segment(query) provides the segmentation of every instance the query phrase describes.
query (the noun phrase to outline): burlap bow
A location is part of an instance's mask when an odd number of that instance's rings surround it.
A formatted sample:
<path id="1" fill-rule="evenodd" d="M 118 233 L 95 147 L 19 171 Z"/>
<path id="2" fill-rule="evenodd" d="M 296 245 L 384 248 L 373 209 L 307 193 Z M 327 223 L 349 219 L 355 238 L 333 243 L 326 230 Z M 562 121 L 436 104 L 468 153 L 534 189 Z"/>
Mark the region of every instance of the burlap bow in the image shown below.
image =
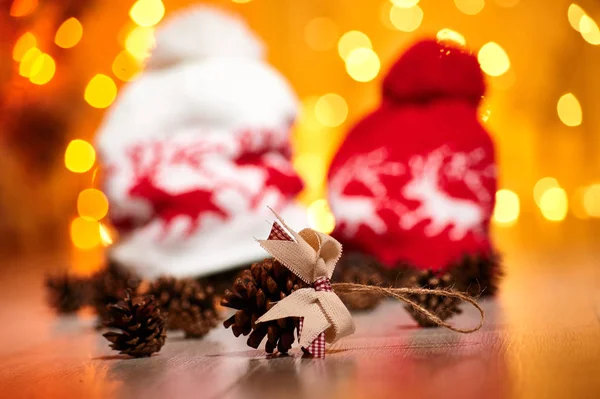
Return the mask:
<path id="1" fill-rule="evenodd" d="M 317 343 L 319 337 L 328 343 L 332 343 L 354 332 L 354 325 L 351 315 L 340 299 L 331 289 L 329 282 L 336 264 L 342 254 L 342 247 L 340 243 L 329 235 L 307 228 L 297 233 L 286 225 L 284 221 L 273 211 L 278 220 L 274 223 L 272 232 L 267 240 L 258 240 L 261 246 L 276 259 L 305 282 L 311 285 L 311 288 L 299 289 L 279 302 L 266 313 L 258 319 L 257 323 L 289 317 L 299 317 L 302 321 L 302 328 L 299 339 L 300 345 L 316 357 L 324 357 L 324 341 L 322 351 Z M 277 225 L 278 221 L 288 231 L 286 232 Z"/>

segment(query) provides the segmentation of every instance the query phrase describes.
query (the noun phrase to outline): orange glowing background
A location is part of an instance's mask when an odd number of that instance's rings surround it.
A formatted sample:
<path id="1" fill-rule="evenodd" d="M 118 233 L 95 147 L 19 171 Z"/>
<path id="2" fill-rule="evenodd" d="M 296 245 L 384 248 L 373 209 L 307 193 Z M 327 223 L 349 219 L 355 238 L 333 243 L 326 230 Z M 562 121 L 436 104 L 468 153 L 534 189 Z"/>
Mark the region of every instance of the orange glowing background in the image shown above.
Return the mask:
<path id="1" fill-rule="evenodd" d="M 264 39 L 269 47 L 269 60 L 291 81 L 301 100 L 301 112 L 292 138 L 296 151 L 294 164 L 307 185 L 300 199 L 307 205 L 312 225 L 320 230 L 331 231 L 336 223 L 326 206 L 325 178 L 329 162 L 345 134 L 354 121 L 378 103 L 380 79 L 400 51 L 417 38 L 428 35 L 466 45 L 476 53 L 489 84 L 489 93 L 481 109 L 481 116 L 496 140 L 500 165 L 500 187 L 493 221 L 499 238 L 510 242 L 511 229 L 544 229 L 557 237 L 565 237 L 572 227 L 589 233 L 600 217 L 600 116 L 597 97 L 600 92 L 600 78 L 597 71 L 600 54 L 599 4 L 593 1 L 493 0 L 319 0 L 288 1 L 274 0 L 224 0 L 210 2 L 241 14 Z M 98 0 L 79 19 L 72 17 L 60 23 L 57 30 L 49 31 L 43 17 L 34 18 L 43 0 L 13 0 L 9 18 L 30 18 L 30 22 L 11 44 L 10 59 L 26 90 L 47 94 L 68 87 L 83 105 L 72 119 L 61 168 L 54 173 L 62 190 L 55 201 L 69 207 L 54 206 L 30 217 L 62 219 L 73 248 L 82 251 L 99 250 L 112 242 L 111 229 L 102 222 L 110 205 L 98 189 L 96 153 L 90 144 L 105 109 L 115 100 L 120 87 L 143 70 L 143 61 L 152 47 L 154 29 L 168 14 L 196 2 L 181 0 Z M 68 53 L 59 63 L 52 50 L 59 47 Z"/>

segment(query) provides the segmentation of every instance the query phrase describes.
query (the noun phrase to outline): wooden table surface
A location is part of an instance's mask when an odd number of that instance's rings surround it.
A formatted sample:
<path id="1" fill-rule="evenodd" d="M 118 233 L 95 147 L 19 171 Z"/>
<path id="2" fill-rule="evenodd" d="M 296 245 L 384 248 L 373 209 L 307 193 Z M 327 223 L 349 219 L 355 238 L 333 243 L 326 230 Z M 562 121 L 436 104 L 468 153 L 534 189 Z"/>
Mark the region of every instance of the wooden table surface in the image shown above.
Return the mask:
<path id="1" fill-rule="evenodd" d="M 598 292 L 597 257 L 588 250 L 522 252 L 505 258 L 507 273 L 499 297 L 483 302 L 487 317 L 483 329 L 468 336 L 440 329 L 418 329 L 399 303 L 388 301 L 372 312 L 355 314 L 357 333 L 332 346 L 325 361 L 302 359 L 296 348 L 288 358 L 267 358 L 263 352 L 246 347 L 244 339 L 235 339 L 230 331 L 219 327 L 202 340 L 186 340 L 180 335 L 171 333 L 161 352 L 151 358 L 131 359 L 115 354 L 94 327 L 94 316 L 83 314 L 70 317 L 57 317 L 45 306 L 42 286 L 43 272 L 18 259 L 0 273 L 0 398 L 311 398 L 600 398 L 600 302 Z M 456 325 L 467 326 L 476 323 L 476 311 L 465 308 L 465 313 L 453 320 Z"/>

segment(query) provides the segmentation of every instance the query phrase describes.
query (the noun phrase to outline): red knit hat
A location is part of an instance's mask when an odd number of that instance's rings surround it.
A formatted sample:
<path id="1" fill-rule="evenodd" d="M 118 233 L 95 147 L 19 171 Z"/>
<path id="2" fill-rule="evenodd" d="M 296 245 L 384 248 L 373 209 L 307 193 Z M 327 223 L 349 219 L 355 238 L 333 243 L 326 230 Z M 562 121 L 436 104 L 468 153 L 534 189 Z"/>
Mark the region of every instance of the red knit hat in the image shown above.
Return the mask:
<path id="1" fill-rule="evenodd" d="M 409 48 L 393 66 L 383 81 L 383 100 L 379 107 L 356 124 L 348 134 L 332 163 L 329 174 L 330 203 L 337 222 L 334 235 L 349 247 L 372 255 L 389 268 L 408 263 L 419 269 L 444 270 L 465 255 L 484 255 L 492 252 L 489 234 L 489 224 L 495 201 L 496 171 L 493 140 L 478 119 L 477 108 L 485 91 L 484 79 L 476 58 L 467 50 L 431 40 L 424 40 Z"/>

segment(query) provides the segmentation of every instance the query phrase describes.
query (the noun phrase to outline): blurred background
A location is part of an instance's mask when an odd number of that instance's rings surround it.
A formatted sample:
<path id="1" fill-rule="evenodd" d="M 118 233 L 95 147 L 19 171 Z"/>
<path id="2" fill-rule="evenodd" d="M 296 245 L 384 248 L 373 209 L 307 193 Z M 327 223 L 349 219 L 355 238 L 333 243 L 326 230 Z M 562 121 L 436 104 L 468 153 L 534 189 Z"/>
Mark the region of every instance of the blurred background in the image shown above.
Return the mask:
<path id="1" fill-rule="evenodd" d="M 500 186 L 494 218 L 494 234 L 501 251 L 566 248 L 591 249 L 600 230 L 600 105 L 597 100 L 600 89 L 600 30 L 596 22 L 600 17 L 600 5 L 597 1 L 487 0 L 223 0 L 206 2 L 240 13 L 267 43 L 269 61 L 289 79 L 300 97 L 302 108 L 293 136 L 295 150 L 294 165 L 307 184 L 300 200 L 307 205 L 312 226 L 330 232 L 335 222 L 327 210 L 325 179 L 330 160 L 352 123 L 379 103 L 381 78 L 399 53 L 417 38 L 432 36 L 455 41 L 474 50 L 490 85 L 480 114 L 496 141 L 500 170 Z M 121 88 L 143 70 L 143 61 L 153 45 L 154 27 L 170 13 L 197 2 L 189 0 L 0 0 L 0 251 L 5 256 L 24 256 L 52 252 L 68 253 L 72 268 L 85 274 L 101 263 L 103 251 L 117 236 L 105 220 L 109 205 L 99 188 L 101 174 L 92 143 L 96 129 Z"/>

